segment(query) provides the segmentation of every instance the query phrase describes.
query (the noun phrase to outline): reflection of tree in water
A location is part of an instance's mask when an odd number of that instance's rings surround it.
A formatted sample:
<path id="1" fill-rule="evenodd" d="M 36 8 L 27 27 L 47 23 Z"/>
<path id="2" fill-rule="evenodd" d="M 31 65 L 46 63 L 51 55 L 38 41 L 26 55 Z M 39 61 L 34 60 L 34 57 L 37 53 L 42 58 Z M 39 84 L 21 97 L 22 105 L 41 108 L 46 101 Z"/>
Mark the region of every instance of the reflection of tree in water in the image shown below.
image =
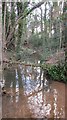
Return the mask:
<path id="1" fill-rule="evenodd" d="M 36 83 L 35 86 L 36 87 L 38 82 L 38 85 L 39 83 L 41 87 L 41 84 L 43 88 L 48 87 L 49 87 L 50 81 L 51 80 L 47 70 L 44 70 L 43 72 L 42 68 L 32 67 L 34 66 L 22 66 L 20 70 L 19 66 L 17 69 L 7 69 L 4 73 L 5 81 L 6 85 L 5 86 L 6 88 L 10 88 L 11 85 L 13 88 L 16 88 L 17 84 L 20 90 L 20 88 L 23 88 L 23 82 L 25 78 L 25 85 L 29 80 L 30 85 L 31 83 L 33 87 L 35 82 Z M 16 77 L 16 73 L 18 77 L 17 79 Z M 39 69 L 39 72 L 38 70 Z"/>
<path id="2" fill-rule="evenodd" d="M 56 100 L 56 96 L 58 99 L 58 96 L 56 92 L 54 90 L 52 94 L 49 90 L 49 92 L 47 92 L 48 88 L 49 88 L 50 82 L 48 82 L 48 86 L 46 90 L 46 86 L 45 83 L 46 79 L 50 80 L 49 76 L 46 75 L 48 75 L 47 71 L 43 71 L 42 69 L 35 67 L 25 66 L 21 66 L 19 67 L 18 67 L 14 69 L 8 69 L 5 71 L 4 72 L 5 85 L 5 89 L 9 90 L 11 92 L 12 89 L 13 94 L 9 95 L 11 96 L 5 97 L 4 96 L 3 103 L 3 110 L 4 108 L 4 102 L 6 103 L 5 107 L 7 112 L 9 110 L 8 114 L 11 114 L 9 113 L 14 114 L 13 112 L 16 111 L 20 112 L 20 107 L 21 109 L 21 111 L 22 115 L 23 114 L 23 110 L 26 104 L 28 104 L 32 112 L 35 113 L 36 118 L 38 116 L 45 117 L 45 115 L 48 116 L 46 115 L 51 116 L 47 114 L 49 114 L 53 115 L 54 117 L 56 112 L 57 113 L 59 117 L 59 114 L 61 114 L 61 111 L 58 113 L 59 110 L 57 108 L 57 112 L 55 109 L 55 103 L 58 107 L 58 101 Z M 11 106 L 9 105 L 14 106 L 10 109 L 6 106 Z M 36 87 L 39 85 L 43 85 L 42 86 L 42 88 L 39 86 L 40 87 Z M 28 94 L 25 94 L 25 92 L 28 92 Z M 28 106 L 26 106 L 27 108 L 25 109 L 28 109 Z M 17 113 L 15 113 L 15 114 L 17 117 Z M 22 108 L 21 108 L 21 103 L 22 104 Z M 61 107 L 63 106 L 61 105 L 60 105 Z M 53 109 L 52 112 L 51 109 L 52 109 Z M 12 113 L 11 112 L 11 110 L 12 110 Z M 43 88 L 45 89 L 41 89 Z M 19 109 L 18 107 L 19 105 Z M 13 111 L 12 109 L 14 109 Z M 50 114 L 50 110 L 51 112 Z M 32 77 L 33 76 L 35 77 Z M 4 115 L 4 112 L 3 113 Z"/>
<path id="3" fill-rule="evenodd" d="M 5 83 L 5 87 L 7 88 L 10 88 L 11 85 L 11 83 L 14 89 L 16 85 L 15 73 L 15 69 L 6 69 L 8 70 L 4 71 L 4 76 L 6 85 Z"/>
<path id="4" fill-rule="evenodd" d="M 5 85 L 6 95 L 3 96 L 3 116 L 8 117 L 12 116 L 13 117 L 18 116 L 19 118 L 21 114 L 23 117 L 28 115 L 29 113 L 30 115 L 30 111 L 27 104 L 27 100 L 25 95 L 24 94 L 23 82 L 22 81 L 21 72 L 19 68 L 18 67 L 14 69 L 8 69 L 5 71 L 4 72 Z M 5 110 L 4 108 L 5 106 Z"/>
<path id="5" fill-rule="evenodd" d="M 39 76 L 40 82 L 40 87 L 41 85 L 41 80 L 42 72 L 42 68 L 40 68 L 40 78 Z"/>
<path id="6" fill-rule="evenodd" d="M 44 69 L 44 71 L 41 67 L 40 69 L 40 78 L 39 76 L 40 86 L 41 86 L 46 90 L 48 90 L 50 87 L 50 85 L 52 82 L 51 76 L 49 74 L 47 69 Z"/>
<path id="7" fill-rule="evenodd" d="M 15 69 L 11 68 L 13 69 L 8 69 L 5 71 L 4 72 L 5 84 L 5 88 L 9 93 L 9 95 L 13 95 L 11 96 L 18 94 L 16 95 L 20 95 L 21 91 L 23 91 L 23 85 L 21 75 L 20 69 L 19 68 Z M 13 99 L 14 101 L 14 98 Z"/>
<path id="8" fill-rule="evenodd" d="M 22 78 L 21 77 L 21 73 L 20 69 L 17 69 L 18 76 L 18 80 L 19 88 L 23 88 Z"/>

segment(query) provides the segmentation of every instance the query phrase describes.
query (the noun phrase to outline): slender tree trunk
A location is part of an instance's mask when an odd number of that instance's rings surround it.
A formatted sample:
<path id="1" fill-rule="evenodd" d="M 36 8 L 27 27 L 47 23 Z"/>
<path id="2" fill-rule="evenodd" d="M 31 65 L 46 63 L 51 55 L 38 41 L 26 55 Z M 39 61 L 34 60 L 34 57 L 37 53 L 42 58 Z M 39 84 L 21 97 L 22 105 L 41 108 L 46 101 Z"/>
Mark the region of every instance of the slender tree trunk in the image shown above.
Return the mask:
<path id="1" fill-rule="evenodd" d="M 23 20 L 19 22 L 18 27 L 18 35 L 17 39 L 18 37 L 17 43 L 16 52 L 19 52 L 20 48 L 21 40 L 22 34 L 23 24 Z M 22 12 L 23 14 L 22 7 L 23 9 L 23 4 L 19 2 L 18 4 L 17 2 L 17 7 L 18 15 L 19 17 Z"/>
<path id="2" fill-rule="evenodd" d="M 63 22 L 63 32 L 64 40 L 63 38 L 64 43 L 64 47 L 65 55 L 65 66 L 66 72 L 65 70 L 66 81 L 67 79 L 67 2 L 64 2 L 63 11 L 63 19 L 64 17 Z"/>
<path id="3" fill-rule="evenodd" d="M 47 2 L 45 3 L 45 7 L 44 20 L 44 31 L 45 39 L 43 41 L 43 46 L 44 44 L 43 48 L 44 50 L 45 42 L 47 45 L 47 37 L 46 39 L 47 35 L 47 31 L 46 18 L 46 13 L 47 9 L 46 8 Z"/>
<path id="4" fill-rule="evenodd" d="M 60 21 L 60 44 L 59 48 L 61 48 L 62 44 L 62 26 L 61 28 L 62 24 Z"/>
<path id="5" fill-rule="evenodd" d="M 6 34 L 6 2 L 4 2 L 4 18 L 3 31 L 2 33 L 3 37 L 3 50 L 6 46 L 5 42 Z"/>
<path id="6" fill-rule="evenodd" d="M 67 65 L 67 2 L 64 2 L 63 13 L 63 18 L 64 16 L 63 23 L 63 27 L 64 39 L 64 44 L 65 56 L 65 62 Z"/>
<path id="7" fill-rule="evenodd" d="M 40 8 L 41 12 L 41 39 L 43 36 L 42 37 L 43 30 L 43 24 L 42 13 L 42 8 Z"/>

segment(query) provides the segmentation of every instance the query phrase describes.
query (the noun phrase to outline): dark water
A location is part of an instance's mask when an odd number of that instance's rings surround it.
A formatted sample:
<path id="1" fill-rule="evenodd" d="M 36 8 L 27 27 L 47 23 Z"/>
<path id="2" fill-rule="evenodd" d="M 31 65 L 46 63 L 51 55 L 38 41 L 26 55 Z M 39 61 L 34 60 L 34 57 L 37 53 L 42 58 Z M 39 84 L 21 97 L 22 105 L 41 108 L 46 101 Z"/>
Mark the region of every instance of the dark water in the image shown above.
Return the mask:
<path id="1" fill-rule="evenodd" d="M 44 78 L 43 77 L 43 72 L 40 67 L 24 66 L 23 66 L 17 65 L 19 66 L 12 67 L 4 71 L 3 81 L 4 87 L 6 94 L 3 94 L 2 101 L 2 117 L 5 118 L 46 118 L 44 117 L 51 118 L 65 118 L 65 84 L 53 81 L 51 84 L 45 79 L 44 85 L 43 87 L 43 82 L 42 82 Z"/>

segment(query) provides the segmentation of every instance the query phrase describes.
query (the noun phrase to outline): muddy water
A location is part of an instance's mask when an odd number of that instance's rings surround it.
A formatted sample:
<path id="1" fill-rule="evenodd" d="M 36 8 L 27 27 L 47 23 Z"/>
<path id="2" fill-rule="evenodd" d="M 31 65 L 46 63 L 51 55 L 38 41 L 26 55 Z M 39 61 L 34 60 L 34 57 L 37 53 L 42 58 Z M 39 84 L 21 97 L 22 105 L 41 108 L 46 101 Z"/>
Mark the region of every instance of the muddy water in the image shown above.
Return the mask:
<path id="1" fill-rule="evenodd" d="M 53 81 L 50 85 L 45 78 L 44 87 L 42 82 L 43 80 L 43 73 L 39 67 L 32 67 L 34 68 L 27 66 L 20 66 L 20 65 L 17 67 L 12 67 L 4 71 L 3 82 L 4 86 L 5 94 L 2 95 L 2 117 L 5 118 L 46 118 L 65 118 L 65 84 Z"/>

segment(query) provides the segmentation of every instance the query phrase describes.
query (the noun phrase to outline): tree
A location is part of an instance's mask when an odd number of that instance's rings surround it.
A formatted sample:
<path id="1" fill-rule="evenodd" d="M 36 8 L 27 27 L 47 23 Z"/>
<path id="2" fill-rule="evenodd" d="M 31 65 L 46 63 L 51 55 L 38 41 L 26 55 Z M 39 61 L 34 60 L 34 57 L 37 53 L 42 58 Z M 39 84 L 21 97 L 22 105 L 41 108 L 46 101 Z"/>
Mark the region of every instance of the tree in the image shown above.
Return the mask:
<path id="1" fill-rule="evenodd" d="M 63 11 L 63 31 L 64 41 L 64 45 L 65 57 L 65 62 L 67 65 L 67 2 L 64 2 Z"/>
<path id="2" fill-rule="evenodd" d="M 19 52 L 21 41 L 22 34 L 23 26 L 23 20 L 21 19 L 18 24 L 18 33 L 17 42 L 16 51 Z M 17 2 L 17 13 L 19 17 L 22 12 L 23 14 L 23 6 L 24 8 L 23 3 L 19 2 Z"/>
<path id="3" fill-rule="evenodd" d="M 11 44 L 11 39 L 13 38 L 13 34 L 15 30 L 16 26 L 17 26 L 21 19 L 23 19 L 28 15 L 34 10 L 38 7 L 42 5 L 44 2 L 40 2 L 34 6 L 29 10 L 25 13 L 24 12 L 20 15 L 19 15 L 17 20 L 15 22 L 14 26 L 11 31 L 7 38 L 7 42 L 8 40 Z"/>
<path id="4" fill-rule="evenodd" d="M 2 33 L 3 39 L 3 48 L 5 48 L 5 44 L 6 32 L 6 2 L 3 2 L 2 5 L 2 27 L 3 27 L 2 32 L 3 34 Z"/>
<path id="5" fill-rule="evenodd" d="M 10 32 L 12 27 L 13 28 L 15 21 L 16 14 L 15 13 L 15 4 L 16 3 L 12 2 L 11 2 L 10 6 L 11 4 L 11 8 L 10 21 L 11 25 L 10 26 Z M 15 50 L 15 33 L 14 31 L 13 36 L 11 40 L 11 44 L 10 42 L 6 42 L 8 43 L 5 45 L 7 45 L 7 49 L 11 50 Z"/>

